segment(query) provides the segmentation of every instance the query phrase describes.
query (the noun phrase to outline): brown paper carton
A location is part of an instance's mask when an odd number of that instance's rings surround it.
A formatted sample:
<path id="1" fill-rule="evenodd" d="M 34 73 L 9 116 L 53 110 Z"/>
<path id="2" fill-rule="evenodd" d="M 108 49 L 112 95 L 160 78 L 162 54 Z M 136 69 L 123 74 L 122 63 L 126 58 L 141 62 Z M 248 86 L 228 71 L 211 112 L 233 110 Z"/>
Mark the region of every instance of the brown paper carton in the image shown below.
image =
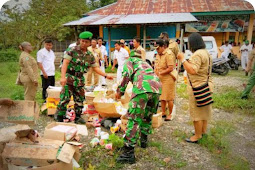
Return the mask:
<path id="1" fill-rule="evenodd" d="M 57 140 L 66 141 L 66 134 L 63 132 L 55 131 L 50 128 L 52 128 L 59 125 L 70 126 L 75 127 L 77 130 L 78 133 L 78 128 L 76 124 L 69 123 L 57 122 L 53 122 L 49 124 L 45 127 L 44 136 L 44 138 L 49 139 Z"/>
<path id="2" fill-rule="evenodd" d="M 49 88 L 47 90 L 47 97 L 50 98 L 54 98 L 59 99 L 60 98 L 60 94 L 61 90 L 59 88 L 55 89 Z"/>
<path id="3" fill-rule="evenodd" d="M 39 139 L 39 143 L 31 143 L 31 141 L 25 142 L 20 143 L 14 142 L 7 143 L 2 154 L 3 160 L 5 164 L 11 164 L 23 166 L 47 166 L 58 162 L 56 158 L 59 148 L 65 142 L 61 141 L 46 139 Z"/>
<path id="4" fill-rule="evenodd" d="M 163 123 L 162 113 L 156 113 L 158 114 L 154 114 L 152 117 L 152 126 L 153 128 L 157 128 L 161 126 Z"/>
<path id="5" fill-rule="evenodd" d="M 22 100 L 24 101 L 14 101 L 14 105 L 10 106 L 2 105 L 0 105 L 0 121 L 4 121 L 21 124 L 35 124 L 35 123 L 39 116 L 39 107 L 37 103 L 33 101 L 28 101 Z"/>
<path id="6" fill-rule="evenodd" d="M 67 164 L 63 162 L 58 162 L 60 163 L 51 164 L 53 165 L 46 166 L 35 168 L 33 168 L 31 169 L 26 166 L 18 166 L 10 164 L 9 163 L 7 168 L 9 168 L 9 170 L 29 170 L 27 169 L 32 170 L 73 170 L 73 168 L 72 164 Z"/>
<path id="7" fill-rule="evenodd" d="M 47 115 L 54 115 L 55 114 L 57 109 L 55 108 L 48 108 L 47 111 Z"/>

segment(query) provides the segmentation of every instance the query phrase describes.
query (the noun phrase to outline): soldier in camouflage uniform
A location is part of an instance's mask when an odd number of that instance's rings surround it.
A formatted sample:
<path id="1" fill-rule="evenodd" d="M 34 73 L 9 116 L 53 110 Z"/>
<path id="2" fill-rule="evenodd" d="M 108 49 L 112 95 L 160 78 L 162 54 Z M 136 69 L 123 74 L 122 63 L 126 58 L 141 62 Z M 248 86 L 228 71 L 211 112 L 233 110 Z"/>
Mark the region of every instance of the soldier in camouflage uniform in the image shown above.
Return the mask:
<path id="1" fill-rule="evenodd" d="M 141 50 L 133 50 L 130 54 L 130 58 L 126 62 L 123 69 L 122 76 L 122 80 L 117 90 L 116 98 L 120 98 L 124 93 L 129 82 L 133 82 L 133 87 L 132 91 L 131 100 L 129 103 L 128 116 L 128 121 L 127 130 L 124 139 L 125 144 L 123 154 L 119 157 L 117 159 L 118 162 L 124 162 L 133 163 L 135 162 L 134 149 L 137 140 L 141 133 L 141 147 L 146 148 L 147 144 L 147 135 L 151 133 L 152 127 L 151 128 L 152 115 L 157 112 L 159 97 L 161 93 L 161 84 L 159 78 L 155 75 L 153 70 L 151 66 L 147 62 L 143 61 L 141 57 L 142 53 Z"/>
<path id="2" fill-rule="evenodd" d="M 92 53 L 87 49 L 90 45 L 91 40 L 93 33 L 86 31 L 79 34 L 80 41 L 80 45 L 70 48 L 69 48 L 64 56 L 63 65 L 61 69 L 61 78 L 60 82 L 63 87 L 60 96 L 60 100 L 59 104 L 57 108 L 56 117 L 57 121 L 62 122 L 64 117 L 66 113 L 66 108 L 72 95 L 75 103 L 74 107 L 76 116 L 75 122 L 84 124 L 85 122 L 81 117 L 82 110 L 83 106 L 83 103 L 85 99 L 85 94 L 84 87 L 85 79 L 83 75 L 91 66 L 96 73 L 109 79 L 113 79 L 113 77 L 107 75 L 101 71 L 99 67 L 97 67 L 95 59 Z"/>

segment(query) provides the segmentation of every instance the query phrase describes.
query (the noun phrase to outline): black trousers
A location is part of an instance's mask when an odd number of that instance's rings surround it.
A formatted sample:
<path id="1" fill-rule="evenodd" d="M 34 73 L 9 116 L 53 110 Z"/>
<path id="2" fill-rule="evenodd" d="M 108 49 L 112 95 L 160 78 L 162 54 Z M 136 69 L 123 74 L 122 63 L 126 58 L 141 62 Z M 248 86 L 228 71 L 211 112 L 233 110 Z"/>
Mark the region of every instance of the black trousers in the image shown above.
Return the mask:
<path id="1" fill-rule="evenodd" d="M 48 79 L 46 79 L 42 76 L 44 75 L 41 75 L 42 83 L 42 87 L 43 89 L 42 94 L 42 98 L 45 100 L 47 97 L 46 93 L 46 89 L 50 86 L 55 86 L 55 76 L 48 76 Z"/>

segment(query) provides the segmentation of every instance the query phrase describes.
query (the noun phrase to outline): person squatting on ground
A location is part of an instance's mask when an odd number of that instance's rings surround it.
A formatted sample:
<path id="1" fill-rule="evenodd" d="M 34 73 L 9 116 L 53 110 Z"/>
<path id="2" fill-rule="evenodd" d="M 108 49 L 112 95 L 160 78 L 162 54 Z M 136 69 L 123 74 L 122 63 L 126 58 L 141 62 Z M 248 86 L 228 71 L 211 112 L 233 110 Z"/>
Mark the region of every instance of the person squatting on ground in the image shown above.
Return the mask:
<path id="1" fill-rule="evenodd" d="M 155 45 L 157 52 L 157 54 L 155 62 L 155 67 L 154 69 L 162 84 L 162 93 L 160 97 L 162 111 L 162 115 L 165 115 L 166 111 L 166 105 L 168 105 L 169 113 L 165 120 L 170 122 L 171 118 L 171 114 L 173 109 L 173 103 L 175 96 L 175 92 L 174 94 L 175 88 L 175 83 L 174 79 L 170 73 L 175 69 L 176 62 L 175 57 L 172 51 L 168 48 L 169 40 L 164 40 L 160 39 L 156 41 Z"/>
<path id="2" fill-rule="evenodd" d="M 142 52 L 139 50 L 132 50 L 130 54 L 130 58 L 126 62 L 123 69 L 121 83 L 118 87 L 116 97 L 118 100 L 123 95 L 126 89 L 129 82 L 133 83 L 132 93 L 127 115 L 128 119 L 127 129 L 124 138 L 124 143 L 123 152 L 117 159 L 118 162 L 129 163 L 134 163 L 135 161 L 134 148 L 140 135 L 141 137 L 141 147 L 146 149 L 147 145 L 147 135 L 151 133 L 152 127 L 151 120 L 152 122 L 152 115 L 157 112 L 158 105 L 159 101 L 159 97 L 161 93 L 161 84 L 159 78 L 155 74 L 151 66 L 146 62 L 141 59 Z"/>
<path id="3" fill-rule="evenodd" d="M 38 51 L 37 54 L 37 59 L 38 65 L 41 71 L 40 76 L 41 74 L 42 84 L 42 97 L 44 100 L 45 101 L 47 97 L 46 92 L 47 88 L 50 86 L 55 86 L 55 66 L 54 62 L 56 57 L 55 56 L 54 52 L 52 50 L 53 45 L 53 41 L 49 39 L 46 39 L 44 42 L 44 48 Z"/>
<path id="4" fill-rule="evenodd" d="M 194 88 L 199 88 L 207 83 L 209 84 L 209 89 L 207 87 L 207 93 L 209 91 L 209 97 L 213 91 L 213 86 L 211 74 L 212 66 L 212 57 L 209 53 L 205 48 L 205 44 L 200 34 L 196 33 L 192 33 L 188 38 L 188 44 L 190 51 L 194 54 L 190 57 L 189 61 L 185 60 L 184 53 L 178 53 L 178 58 L 182 63 L 184 67 L 187 72 L 189 81 L 187 89 L 189 96 L 189 107 L 190 115 L 194 125 L 195 131 L 195 135 L 190 138 L 186 139 L 187 142 L 193 143 L 197 143 L 200 138 L 201 140 L 202 135 L 206 134 L 208 121 L 211 117 L 212 111 L 212 105 L 210 101 L 204 93 L 204 89 L 194 92 Z M 196 93 L 197 96 L 198 94 L 200 99 L 195 99 L 194 93 Z M 197 103 L 205 105 L 201 107 L 198 107 Z"/>
<path id="5" fill-rule="evenodd" d="M 25 92 L 24 93 L 24 99 L 34 101 L 35 99 L 37 89 L 38 85 L 38 66 L 36 61 L 30 54 L 33 50 L 33 48 L 29 42 L 23 42 L 19 47 L 22 51 L 22 52 L 19 59 L 20 73 L 19 78 L 21 83 L 24 87 Z"/>
<path id="6" fill-rule="evenodd" d="M 67 50 L 67 52 L 64 56 L 63 65 L 61 69 L 61 78 L 60 82 L 62 86 L 62 90 L 60 96 L 60 101 L 57 107 L 57 110 L 55 115 L 55 119 L 60 122 L 63 122 L 63 119 L 66 113 L 67 106 L 69 102 L 72 95 L 75 103 L 74 107 L 76 116 L 75 123 L 80 123 L 84 124 L 85 122 L 81 117 L 82 110 L 83 106 L 83 103 L 85 99 L 85 94 L 84 87 L 85 79 L 83 75 L 91 66 L 95 72 L 104 77 L 112 80 L 114 78 L 106 74 L 101 71 L 99 67 L 97 67 L 95 59 L 92 53 L 87 49 L 91 43 L 91 39 L 93 35 L 91 32 L 86 31 L 79 34 L 80 41 L 80 45 L 71 48 Z"/>
<path id="7" fill-rule="evenodd" d="M 249 57 L 249 59 L 248 64 L 246 70 L 247 73 L 252 72 L 247 84 L 245 89 L 242 94 L 241 98 L 244 99 L 248 99 L 248 96 L 251 91 L 253 88 L 255 84 L 255 48 L 250 52 Z"/>

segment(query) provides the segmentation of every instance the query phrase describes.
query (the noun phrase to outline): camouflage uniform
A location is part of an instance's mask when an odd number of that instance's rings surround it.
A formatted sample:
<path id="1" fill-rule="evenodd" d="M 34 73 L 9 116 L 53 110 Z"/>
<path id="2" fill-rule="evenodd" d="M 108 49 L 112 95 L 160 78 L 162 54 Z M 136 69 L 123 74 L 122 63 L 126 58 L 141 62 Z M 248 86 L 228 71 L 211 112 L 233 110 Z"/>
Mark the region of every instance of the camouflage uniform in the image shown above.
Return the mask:
<path id="1" fill-rule="evenodd" d="M 66 73 L 67 82 L 65 86 L 63 88 L 60 95 L 60 102 L 57 108 L 57 111 L 58 115 L 62 116 L 66 114 L 66 108 L 69 102 L 72 95 L 74 99 L 75 105 L 74 105 L 76 116 L 79 118 L 82 112 L 83 104 L 84 99 L 85 101 L 85 94 L 84 87 L 85 79 L 83 75 L 90 67 L 95 67 L 97 66 L 93 54 L 89 51 L 88 50 L 85 54 L 80 48 L 80 46 L 74 46 L 76 47 L 69 48 L 64 56 L 64 59 L 66 59 L 70 61 Z"/>
<path id="2" fill-rule="evenodd" d="M 142 59 L 137 57 L 131 57 L 134 56 L 141 56 L 141 50 L 131 51 L 130 58 L 126 62 L 123 69 L 122 76 L 122 80 L 120 85 L 117 90 L 117 92 L 123 95 L 130 80 L 133 84 L 133 88 L 131 98 L 129 105 L 128 114 L 128 122 L 126 134 L 124 138 L 126 145 L 134 147 L 139 136 L 140 130 L 143 134 L 147 135 L 151 133 L 151 121 L 153 113 L 156 113 L 158 107 L 159 97 L 161 93 L 161 84 L 159 78 L 155 75 L 153 70 L 150 65 L 146 62 L 142 61 Z"/>

